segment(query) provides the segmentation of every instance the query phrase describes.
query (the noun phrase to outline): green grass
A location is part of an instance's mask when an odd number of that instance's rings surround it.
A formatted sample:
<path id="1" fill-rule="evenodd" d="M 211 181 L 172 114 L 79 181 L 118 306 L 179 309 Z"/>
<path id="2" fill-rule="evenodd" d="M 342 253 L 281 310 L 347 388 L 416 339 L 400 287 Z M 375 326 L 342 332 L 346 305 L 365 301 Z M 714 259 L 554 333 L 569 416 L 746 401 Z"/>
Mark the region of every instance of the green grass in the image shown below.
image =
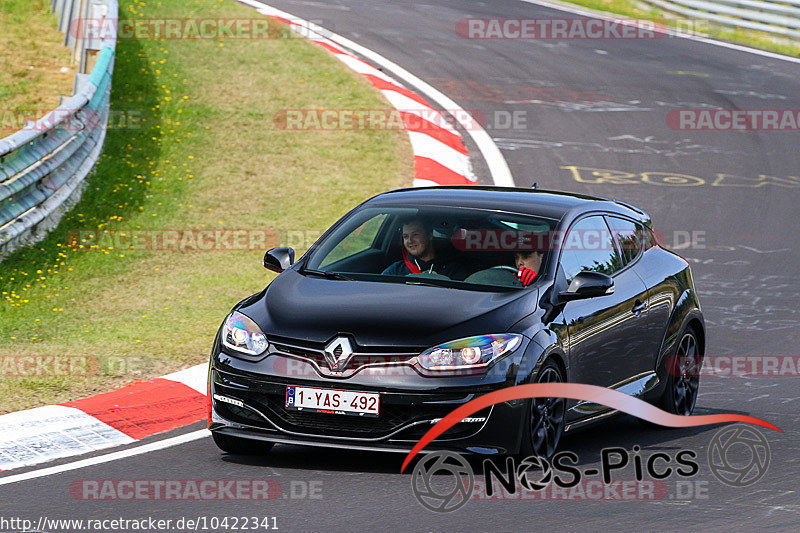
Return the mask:
<path id="1" fill-rule="evenodd" d="M 69 64 L 70 50 L 62 45 L 64 37 L 57 29 L 57 16 L 50 13 L 50 0 L 0 0 L 0 139 L 23 127 L 25 119 L 38 118 L 48 110 L 58 106 L 60 94 L 71 94 L 75 68 Z"/>
<path id="2" fill-rule="evenodd" d="M 40 244 L 13 253 L 0 266 L 0 355 L 85 356 L 99 360 L 99 369 L 88 376 L 0 376 L 4 412 L 68 400 L 207 361 L 215 331 L 233 303 L 262 289 L 274 277 L 261 266 L 264 249 L 237 251 L 121 250 L 102 246 L 87 250 L 68 245 L 68 237 L 78 231 L 129 230 L 248 229 L 274 230 L 284 243 L 291 235 L 319 233 L 360 201 L 379 192 L 410 184 L 412 177 L 410 146 L 404 131 L 341 131 L 295 132 L 276 129 L 271 119 L 278 110 L 314 108 L 376 109 L 389 107 L 372 87 L 323 50 L 302 38 L 263 40 L 119 40 L 111 99 L 115 120 L 126 126 L 109 129 L 101 159 L 77 207 L 66 215 L 59 227 Z M 122 0 L 119 16 L 133 18 L 258 18 L 260 14 L 232 1 Z"/>
<path id="3" fill-rule="evenodd" d="M 746 45 L 792 56 L 800 57 L 800 43 L 776 37 L 766 33 L 747 29 L 734 29 L 716 24 L 709 21 L 698 21 L 694 18 L 695 30 L 714 38 Z M 563 1 L 597 10 L 621 15 L 629 17 L 655 21 L 660 24 L 686 29 L 687 19 L 632 0 L 563 0 Z"/>

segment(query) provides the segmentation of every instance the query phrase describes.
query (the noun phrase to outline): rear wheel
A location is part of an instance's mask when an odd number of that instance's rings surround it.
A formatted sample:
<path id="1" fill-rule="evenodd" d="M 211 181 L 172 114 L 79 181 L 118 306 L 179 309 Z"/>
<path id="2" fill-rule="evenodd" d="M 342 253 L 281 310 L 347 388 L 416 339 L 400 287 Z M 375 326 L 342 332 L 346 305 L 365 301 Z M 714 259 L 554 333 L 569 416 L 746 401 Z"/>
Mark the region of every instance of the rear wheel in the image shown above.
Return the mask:
<path id="1" fill-rule="evenodd" d="M 549 397 L 550 398 L 532 398 L 529 402 L 520 453 L 524 456 L 534 455 L 547 458 L 551 457 L 556 451 L 564 430 L 566 403 L 565 399 Z M 535 383 L 561 383 L 565 381 L 560 369 L 554 361 L 549 360 L 543 366 L 535 379 Z"/>
<path id="2" fill-rule="evenodd" d="M 693 329 L 689 328 L 681 336 L 676 354 L 667 364 L 667 385 L 661 400 L 661 408 L 673 414 L 687 416 L 691 415 L 695 407 L 699 386 L 699 376 L 702 359 L 696 334 Z"/>
<path id="3" fill-rule="evenodd" d="M 691 415 L 695 406 L 699 388 L 699 374 L 702 363 L 702 354 L 700 350 L 697 335 L 693 328 L 689 327 L 681 335 L 675 355 L 669 358 L 666 363 L 666 384 L 661 396 L 652 403 L 658 407 L 670 413 L 685 416 Z M 636 419 L 646 427 L 663 427 L 641 419 Z"/>
<path id="4" fill-rule="evenodd" d="M 219 449 L 230 454 L 237 455 L 263 455 L 270 451 L 275 443 L 252 439 L 248 439 L 212 432 L 212 436 L 215 443 Z"/>

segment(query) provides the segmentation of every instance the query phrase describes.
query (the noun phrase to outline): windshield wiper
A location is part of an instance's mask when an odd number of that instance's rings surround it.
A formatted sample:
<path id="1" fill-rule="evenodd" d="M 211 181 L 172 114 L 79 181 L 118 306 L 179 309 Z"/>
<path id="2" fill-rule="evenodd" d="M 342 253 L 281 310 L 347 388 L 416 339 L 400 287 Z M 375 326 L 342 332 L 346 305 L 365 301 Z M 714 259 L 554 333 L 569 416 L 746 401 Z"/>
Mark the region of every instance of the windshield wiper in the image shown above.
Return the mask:
<path id="1" fill-rule="evenodd" d="M 403 281 L 403 283 L 411 285 L 429 286 L 433 287 L 448 288 L 455 288 L 451 285 L 443 284 L 417 279 L 409 279 Z"/>
<path id="2" fill-rule="evenodd" d="M 343 280 L 347 281 L 351 281 L 354 279 L 338 272 L 326 271 L 317 270 L 311 269 L 303 269 L 302 272 L 304 273 L 318 275 L 326 278 L 327 279 Z"/>
<path id="3" fill-rule="evenodd" d="M 415 278 L 402 280 L 404 284 L 436 287 L 460 290 L 487 292 L 509 292 L 523 289 L 526 287 L 510 287 L 490 285 L 486 285 L 460 282 L 453 280 L 449 281 L 443 280 L 430 280 Z"/>

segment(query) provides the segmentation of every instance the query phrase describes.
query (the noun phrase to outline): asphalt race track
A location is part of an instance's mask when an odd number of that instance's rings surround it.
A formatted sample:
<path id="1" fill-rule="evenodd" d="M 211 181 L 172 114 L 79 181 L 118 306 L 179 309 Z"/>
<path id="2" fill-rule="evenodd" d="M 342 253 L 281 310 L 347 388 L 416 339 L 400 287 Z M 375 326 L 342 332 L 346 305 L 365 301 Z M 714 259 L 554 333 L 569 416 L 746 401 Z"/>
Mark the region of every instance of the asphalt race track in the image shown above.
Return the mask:
<path id="1" fill-rule="evenodd" d="M 572 18 L 578 15 L 516 0 L 431 0 L 425 3 L 397 0 L 342 0 L 306 1 L 270 0 L 272 6 L 317 23 L 392 60 L 468 109 L 483 112 L 487 130 L 503 153 L 519 187 L 532 186 L 615 197 L 646 209 L 667 241 L 691 262 L 707 323 L 707 355 L 795 355 L 800 337 L 800 256 L 797 251 L 800 234 L 800 133 L 779 131 L 684 131 L 670 128 L 666 114 L 673 109 L 800 109 L 800 64 L 683 38 L 584 40 L 471 40 L 458 36 L 455 23 L 464 18 Z M 263 458 L 246 459 L 223 456 L 208 438 L 129 458 L 0 487 L 0 506 L 5 516 L 23 508 L 31 518 L 155 518 L 257 516 L 275 517 L 281 531 L 428 531 L 669 530 L 702 528 L 709 531 L 761 528 L 786 532 L 800 529 L 799 375 L 703 378 L 695 414 L 740 413 L 760 417 L 783 429 L 783 434 L 763 429 L 771 450 L 769 469 L 761 480 L 745 488 L 723 485 L 707 467 L 706 452 L 718 426 L 683 430 L 648 429 L 626 414 L 566 438 L 561 447 L 578 453 L 581 467 L 598 467 L 601 448 L 641 446 L 641 455 L 694 450 L 701 469 L 689 485 L 666 479 L 668 494 L 656 501 L 472 501 L 454 513 L 432 513 L 419 505 L 412 494 L 409 474 L 400 474 L 401 455 L 280 446 Z M 69 493 L 76 480 L 145 479 L 273 479 L 281 483 L 282 495 L 271 501 L 82 501 Z M 482 183 L 491 181 L 476 146 L 464 136 Z M 198 424 L 167 436 L 203 428 Z M 631 467 L 620 476 L 633 479 Z"/>

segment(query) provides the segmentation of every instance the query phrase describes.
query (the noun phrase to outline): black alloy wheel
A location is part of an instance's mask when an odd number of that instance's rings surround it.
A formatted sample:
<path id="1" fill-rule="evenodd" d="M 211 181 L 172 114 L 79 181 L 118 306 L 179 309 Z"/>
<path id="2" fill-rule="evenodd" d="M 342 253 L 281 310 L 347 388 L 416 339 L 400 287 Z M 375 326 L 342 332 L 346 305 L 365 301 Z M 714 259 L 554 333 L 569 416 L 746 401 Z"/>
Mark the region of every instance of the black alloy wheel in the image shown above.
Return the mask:
<path id="1" fill-rule="evenodd" d="M 529 404 L 529 414 L 527 418 L 526 432 L 523 436 L 522 453 L 526 455 L 534 455 L 547 458 L 552 457 L 557 449 L 564 430 L 565 420 L 566 402 L 564 398 L 548 397 L 546 398 L 532 398 Z M 542 368 L 536 378 L 535 383 L 560 383 L 564 382 L 561 370 L 554 361 L 547 361 Z"/>
<path id="2" fill-rule="evenodd" d="M 668 365 L 667 387 L 663 398 L 662 407 L 669 412 L 678 415 L 688 416 L 692 414 L 697 400 L 699 385 L 699 375 L 703 357 L 700 353 L 696 336 L 692 330 L 688 329 L 680 339 L 676 353 Z"/>

